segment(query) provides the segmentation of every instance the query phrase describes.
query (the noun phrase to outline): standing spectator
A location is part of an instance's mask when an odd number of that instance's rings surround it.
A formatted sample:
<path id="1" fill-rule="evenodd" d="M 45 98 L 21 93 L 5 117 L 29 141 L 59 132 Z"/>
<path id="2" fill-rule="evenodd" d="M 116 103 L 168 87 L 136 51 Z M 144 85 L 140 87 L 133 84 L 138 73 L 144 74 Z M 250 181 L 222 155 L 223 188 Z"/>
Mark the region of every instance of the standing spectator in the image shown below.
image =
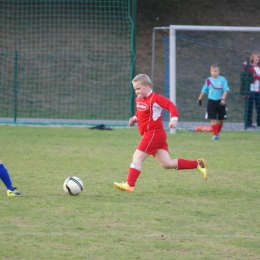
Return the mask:
<path id="1" fill-rule="evenodd" d="M 250 65 L 247 69 L 247 62 L 243 62 L 244 68 L 244 70 L 248 69 L 248 72 L 250 72 L 254 74 L 253 82 L 250 86 L 250 89 L 249 96 L 244 97 L 249 99 L 247 104 L 248 106 L 246 110 L 247 112 L 246 117 L 247 121 L 247 127 L 255 127 L 255 125 L 253 125 L 253 110 L 254 104 L 255 102 L 255 106 L 257 115 L 256 120 L 257 126 L 260 126 L 260 63 L 260 53 L 254 52 L 251 56 L 249 61 Z"/>
<path id="2" fill-rule="evenodd" d="M 197 102 L 201 107 L 204 94 L 208 94 L 207 114 L 207 118 L 211 120 L 211 123 L 213 134 L 212 140 L 219 140 L 219 134 L 223 126 L 223 121 L 227 118 L 225 102 L 228 91 L 230 91 L 226 78 L 220 75 L 220 68 L 217 64 L 213 64 L 210 68 L 211 77 L 207 78 L 203 86 Z"/>

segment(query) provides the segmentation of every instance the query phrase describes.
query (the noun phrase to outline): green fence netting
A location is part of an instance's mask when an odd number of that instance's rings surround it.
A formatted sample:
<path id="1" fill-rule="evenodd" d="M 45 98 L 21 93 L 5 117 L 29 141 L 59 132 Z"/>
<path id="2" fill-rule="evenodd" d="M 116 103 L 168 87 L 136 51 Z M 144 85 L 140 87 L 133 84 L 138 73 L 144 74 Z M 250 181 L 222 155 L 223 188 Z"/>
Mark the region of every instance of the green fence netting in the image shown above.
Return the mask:
<path id="1" fill-rule="evenodd" d="M 1 21 L 0 33 L 0 123 L 65 124 L 93 124 L 99 121 L 108 122 L 116 125 L 129 118 L 131 111 L 131 73 L 133 69 L 134 56 L 133 49 L 133 29 L 134 25 L 131 18 L 131 5 L 130 0 L 88 0 L 62 1 L 10 0 L 0 2 Z"/>

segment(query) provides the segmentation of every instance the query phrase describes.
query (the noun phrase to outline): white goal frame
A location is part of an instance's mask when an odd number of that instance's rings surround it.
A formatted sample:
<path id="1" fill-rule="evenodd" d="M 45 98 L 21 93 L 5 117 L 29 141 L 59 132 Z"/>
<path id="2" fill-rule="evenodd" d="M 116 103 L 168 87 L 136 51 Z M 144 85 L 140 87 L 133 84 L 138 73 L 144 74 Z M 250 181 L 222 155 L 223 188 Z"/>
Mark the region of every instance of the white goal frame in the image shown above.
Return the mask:
<path id="1" fill-rule="evenodd" d="M 208 31 L 229 32 L 260 32 L 260 27 L 246 27 L 218 26 L 200 26 L 170 25 L 170 29 L 169 44 L 170 42 L 169 51 L 169 79 L 170 77 L 169 96 L 170 100 L 175 104 L 176 104 L 176 31 Z M 176 129 L 172 129 L 171 128 L 170 133 L 176 133 Z"/>

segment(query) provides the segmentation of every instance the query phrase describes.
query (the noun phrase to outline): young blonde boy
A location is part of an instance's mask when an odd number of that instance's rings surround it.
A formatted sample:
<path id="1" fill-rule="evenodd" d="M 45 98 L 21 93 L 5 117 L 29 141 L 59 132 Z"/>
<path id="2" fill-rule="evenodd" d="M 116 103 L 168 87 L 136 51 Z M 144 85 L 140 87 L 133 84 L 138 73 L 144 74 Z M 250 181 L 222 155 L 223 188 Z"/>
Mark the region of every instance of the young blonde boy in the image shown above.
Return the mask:
<path id="1" fill-rule="evenodd" d="M 168 99 L 154 92 L 151 88 L 151 80 L 146 74 L 138 74 L 132 81 L 135 92 L 137 96 L 136 101 L 136 113 L 129 121 L 129 125 L 131 126 L 138 122 L 139 131 L 142 137 L 133 156 L 132 162 L 130 166 L 127 178 L 127 181 L 122 183 L 114 182 L 114 186 L 119 189 L 126 192 L 133 192 L 137 180 L 141 172 L 143 162 L 149 155 L 153 155 L 163 168 L 180 170 L 187 169 L 197 169 L 202 173 L 205 179 L 208 177 L 205 160 L 203 158 L 196 160 L 188 160 L 180 158 L 175 159 L 171 159 L 169 154 L 168 147 L 166 140 L 166 133 L 163 127 L 162 116 L 162 110 L 165 109 L 169 111 L 171 118 L 169 124 L 169 128 L 176 128 L 179 115 L 176 106 Z"/>
<path id="2" fill-rule="evenodd" d="M 220 68 L 217 64 L 213 64 L 210 68 L 211 77 L 208 77 L 205 81 L 198 99 L 197 103 L 201 106 L 204 94 L 208 94 L 207 113 L 207 118 L 211 120 L 211 123 L 213 134 L 212 140 L 219 140 L 219 134 L 223 126 L 224 120 L 227 118 L 225 102 L 226 102 L 227 93 L 230 91 L 226 78 L 220 75 Z"/>

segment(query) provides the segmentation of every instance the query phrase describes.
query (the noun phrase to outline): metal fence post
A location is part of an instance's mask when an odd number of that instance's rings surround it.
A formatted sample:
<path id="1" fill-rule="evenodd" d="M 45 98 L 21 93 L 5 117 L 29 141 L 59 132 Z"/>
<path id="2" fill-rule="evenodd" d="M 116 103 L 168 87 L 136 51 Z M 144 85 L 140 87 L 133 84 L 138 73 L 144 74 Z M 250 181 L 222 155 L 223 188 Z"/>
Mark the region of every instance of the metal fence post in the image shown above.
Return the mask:
<path id="1" fill-rule="evenodd" d="M 16 123 L 17 117 L 17 92 L 18 70 L 18 51 L 15 51 L 14 54 L 14 123 Z"/>

